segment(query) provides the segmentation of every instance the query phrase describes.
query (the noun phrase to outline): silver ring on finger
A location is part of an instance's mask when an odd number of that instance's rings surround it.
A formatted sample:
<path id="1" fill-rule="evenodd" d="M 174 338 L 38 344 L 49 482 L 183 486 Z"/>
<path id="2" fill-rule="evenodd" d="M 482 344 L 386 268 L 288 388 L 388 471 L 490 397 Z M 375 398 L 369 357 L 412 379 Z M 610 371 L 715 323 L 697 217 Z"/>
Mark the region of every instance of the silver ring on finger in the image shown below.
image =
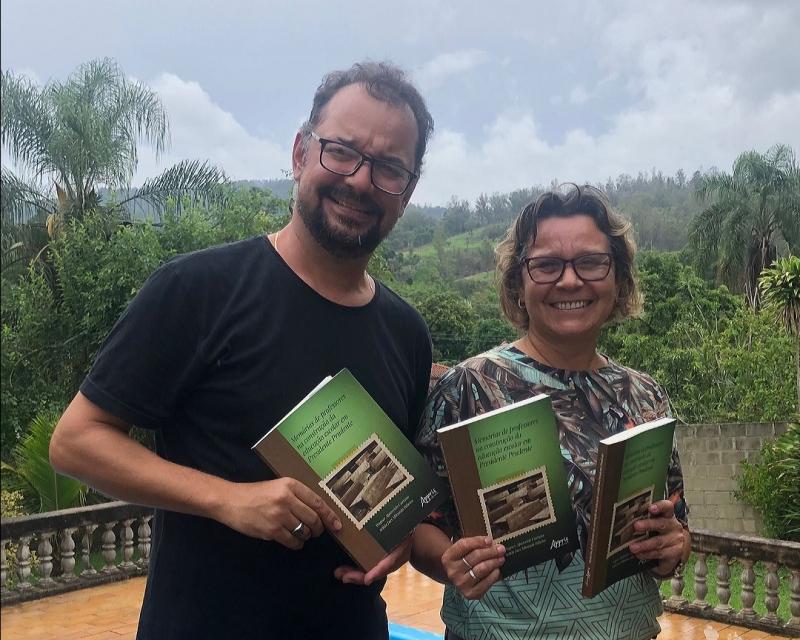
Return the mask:
<path id="1" fill-rule="evenodd" d="M 301 521 L 295 528 L 290 531 L 291 535 L 300 540 L 305 540 L 305 535 L 306 525 Z"/>
<path id="2" fill-rule="evenodd" d="M 466 556 L 463 556 L 461 559 L 468 569 L 469 570 L 473 569 L 473 566 L 467 561 Z"/>
<path id="3" fill-rule="evenodd" d="M 474 582 L 479 582 L 480 579 L 477 577 L 472 567 L 468 571 L 469 575 L 476 581 Z"/>

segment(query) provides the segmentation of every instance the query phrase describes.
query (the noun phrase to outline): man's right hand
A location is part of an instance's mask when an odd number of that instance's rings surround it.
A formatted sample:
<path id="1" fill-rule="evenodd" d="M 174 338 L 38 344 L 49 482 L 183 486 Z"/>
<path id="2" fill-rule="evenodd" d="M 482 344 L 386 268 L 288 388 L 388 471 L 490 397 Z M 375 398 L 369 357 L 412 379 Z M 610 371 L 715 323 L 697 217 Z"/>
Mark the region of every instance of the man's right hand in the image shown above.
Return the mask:
<path id="1" fill-rule="evenodd" d="M 310 536 L 319 536 L 325 527 L 334 532 L 341 530 L 341 522 L 321 498 L 302 483 L 288 478 L 252 483 L 235 483 L 164 459 L 129 437 L 130 424 L 102 409 L 78 392 L 60 420 L 50 441 L 50 460 L 54 468 L 61 473 L 77 478 L 104 493 L 122 500 L 177 512 L 212 518 L 246 535 L 266 540 L 273 540 L 291 549 L 300 549 Z M 301 538 L 291 533 L 301 522 L 304 526 L 300 530 Z"/>
<path id="2" fill-rule="evenodd" d="M 340 520 L 318 495 L 302 483 L 289 477 L 253 483 L 228 483 L 222 498 L 218 520 L 224 524 L 248 536 L 277 542 L 293 550 L 300 550 L 308 538 L 320 536 L 325 529 L 337 532 L 342 528 Z M 305 525 L 301 530 L 301 536 L 291 533 L 301 523 Z"/>

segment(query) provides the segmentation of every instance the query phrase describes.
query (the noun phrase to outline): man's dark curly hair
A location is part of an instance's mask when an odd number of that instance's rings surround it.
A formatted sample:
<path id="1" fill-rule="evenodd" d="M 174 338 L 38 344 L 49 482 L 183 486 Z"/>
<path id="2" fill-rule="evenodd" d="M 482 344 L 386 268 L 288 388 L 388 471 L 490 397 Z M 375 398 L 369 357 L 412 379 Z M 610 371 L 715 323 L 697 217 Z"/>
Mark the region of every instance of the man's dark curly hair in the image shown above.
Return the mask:
<path id="1" fill-rule="evenodd" d="M 361 84 L 371 97 L 394 106 L 407 105 L 413 113 L 418 129 L 418 138 L 415 153 L 415 171 L 419 174 L 428 142 L 433 131 L 434 123 L 423 98 L 414 86 L 408 80 L 404 71 L 391 63 L 366 61 L 354 64 L 349 70 L 333 71 L 324 77 L 314 96 L 310 116 L 301 129 L 306 145 L 314 127 L 319 124 L 324 107 L 340 89 L 352 84 Z"/>

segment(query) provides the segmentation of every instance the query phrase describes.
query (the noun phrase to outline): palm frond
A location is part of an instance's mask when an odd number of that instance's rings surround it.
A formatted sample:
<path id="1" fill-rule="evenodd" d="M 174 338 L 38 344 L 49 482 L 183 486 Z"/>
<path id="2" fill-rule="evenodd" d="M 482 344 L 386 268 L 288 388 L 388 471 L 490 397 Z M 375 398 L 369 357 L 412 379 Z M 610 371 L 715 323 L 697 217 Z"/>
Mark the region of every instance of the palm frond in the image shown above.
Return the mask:
<path id="1" fill-rule="evenodd" d="M 115 121 L 119 123 L 120 130 L 125 133 L 127 138 L 132 139 L 139 137 L 145 138 L 158 156 L 169 145 L 169 127 L 166 111 L 158 95 L 148 88 L 135 82 L 124 82 L 116 87 L 116 105 L 125 105 L 124 109 L 118 109 Z"/>
<path id="2" fill-rule="evenodd" d="M 26 494 L 38 499 L 40 512 L 54 511 L 84 505 L 87 491 L 87 486 L 79 481 L 57 473 L 49 463 L 49 443 L 59 417 L 58 412 L 46 411 L 36 416 L 30 425 L 27 434 L 15 447 L 12 454 L 13 464 L 2 463 L 3 470 L 10 472 Z"/>
<path id="3" fill-rule="evenodd" d="M 0 140 L 7 149 L 12 160 L 20 166 L 32 169 L 37 177 L 48 170 L 49 164 L 47 145 L 53 130 L 52 113 L 41 89 L 25 76 L 15 76 L 9 71 L 4 71 L 0 82 L 2 98 L 2 115 L 0 119 Z"/>
<path id="4" fill-rule="evenodd" d="M 58 207 L 54 200 L 42 192 L 39 186 L 25 181 L 3 166 L 0 177 L 0 214 L 2 218 L 3 225 L 12 224 L 21 224 L 31 219 L 40 212 L 53 213 Z"/>
<path id="5" fill-rule="evenodd" d="M 746 194 L 746 187 L 732 176 L 721 173 L 711 173 L 703 176 L 695 190 L 695 196 L 699 202 L 706 202 L 722 194 L 733 194 L 742 195 Z"/>
<path id="6" fill-rule="evenodd" d="M 716 253 L 720 238 L 720 230 L 725 222 L 731 207 L 729 202 L 719 202 L 711 205 L 701 212 L 692 222 L 689 233 L 690 242 L 699 254 L 703 255 Z"/>
<path id="7" fill-rule="evenodd" d="M 776 260 L 772 267 L 763 270 L 759 279 L 759 288 L 766 308 L 775 312 L 782 325 L 793 335 L 800 338 L 800 256 L 786 256 L 788 257 Z"/>
<path id="8" fill-rule="evenodd" d="M 227 184 L 228 180 L 224 172 L 206 161 L 192 160 L 184 160 L 171 167 L 158 176 L 144 182 L 136 193 L 120 201 L 117 206 L 123 206 L 137 199 L 144 201 L 160 210 L 164 209 L 169 199 L 173 198 L 180 202 L 186 196 L 193 202 L 209 203 L 221 200 L 224 196 L 223 185 Z"/>
<path id="9" fill-rule="evenodd" d="M 97 185 L 104 184 L 112 188 L 128 187 L 136 170 L 138 159 L 137 144 L 143 140 L 159 154 L 165 149 L 169 141 L 169 129 L 166 111 L 157 93 L 146 86 L 127 78 L 115 60 L 105 58 L 80 65 L 65 81 L 53 81 L 43 88 L 37 87 L 26 78 L 4 71 L 2 78 L 3 106 L 2 141 L 15 161 L 31 171 L 34 178 L 53 180 L 64 190 L 69 205 L 62 207 L 65 218 L 74 215 L 81 217 L 94 200 L 91 196 Z"/>

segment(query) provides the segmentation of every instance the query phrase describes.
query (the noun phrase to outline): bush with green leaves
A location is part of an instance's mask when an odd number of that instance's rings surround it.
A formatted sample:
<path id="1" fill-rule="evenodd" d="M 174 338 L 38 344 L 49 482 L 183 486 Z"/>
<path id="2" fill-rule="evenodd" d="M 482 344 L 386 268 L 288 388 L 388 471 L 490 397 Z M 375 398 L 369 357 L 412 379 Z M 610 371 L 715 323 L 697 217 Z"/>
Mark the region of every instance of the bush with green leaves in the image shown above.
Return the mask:
<path id="1" fill-rule="evenodd" d="M 47 512 L 76 507 L 84 505 L 88 489 L 86 485 L 75 479 L 56 473 L 49 461 L 49 443 L 60 415 L 58 411 L 51 410 L 34 417 L 24 437 L 17 443 L 12 452 L 12 463 L 1 462 L 2 470 L 10 488 L 24 496 L 20 506 L 27 512 Z"/>
<path id="2" fill-rule="evenodd" d="M 800 413 L 800 256 L 789 256 L 776 260 L 772 267 L 763 270 L 759 278 L 759 289 L 764 308 L 767 313 L 774 315 L 778 323 L 793 338 L 796 380 L 797 409 Z"/>
<path id="3" fill-rule="evenodd" d="M 255 190 L 230 190 L 224 204 L 205 209 L 185 207 L 181 216 L 167 215 L 159 227 L 146 220 L 122 225 L 104 209 L 93 210 L 80 219 L 73 219 L 47 246 L 47 260 L 34 260 L 22 278 L 4 281 L 0 301 L 0 318 L 2 322 L 2 344 L 0 348 L 0 458 L 9 462 L 12 450 L 36 415 L 48 409 L 63 409 L 77 391 L 105 337 L 127 305 L 154 270 L 174 255 L 234 240 L 272 232 L 285 224 L 285 202 L 266 192 Z"/>
<path id="4" fill-rule="evenodd" d="M 649 373 L 667 389 L 677 416 L 687 423 L 741 421 L 784 421 L 794 413 L 792 351 L 791 338 L 784 332 L 775 330 L 773 321 L 767 314 L 751 311 L 740 295 L 731 294 L 724 286 L 714 287 L 698 276 L 677 254 L 643 252 L 639 259 L 640 280 L 645 297 L 645 312 L 641 317 L 607 328 L 601 339 L 601 349 L 618 362 Z"/>
<path id="5" fill-rule="evenodd" d="M 433 361 L 453 365 L 471 355 L 467 350 L 472 337 L 476 321 L 475 313 L 470 302 L 452 291 L 430 289 L 411 299 L 429 327 L 433 343 Z"/>
<path id="6" fill-rule="evenodd" d="M 800 424 L 794 423 L 789 426 L 786 432 L 777 438 L 764 444 L 758 460 L 754 462 L 743 461 L 737 494 L 739 499 L 753 506 L 762 515 L 764 532 L 769 537 L 800 542 Z"/>

